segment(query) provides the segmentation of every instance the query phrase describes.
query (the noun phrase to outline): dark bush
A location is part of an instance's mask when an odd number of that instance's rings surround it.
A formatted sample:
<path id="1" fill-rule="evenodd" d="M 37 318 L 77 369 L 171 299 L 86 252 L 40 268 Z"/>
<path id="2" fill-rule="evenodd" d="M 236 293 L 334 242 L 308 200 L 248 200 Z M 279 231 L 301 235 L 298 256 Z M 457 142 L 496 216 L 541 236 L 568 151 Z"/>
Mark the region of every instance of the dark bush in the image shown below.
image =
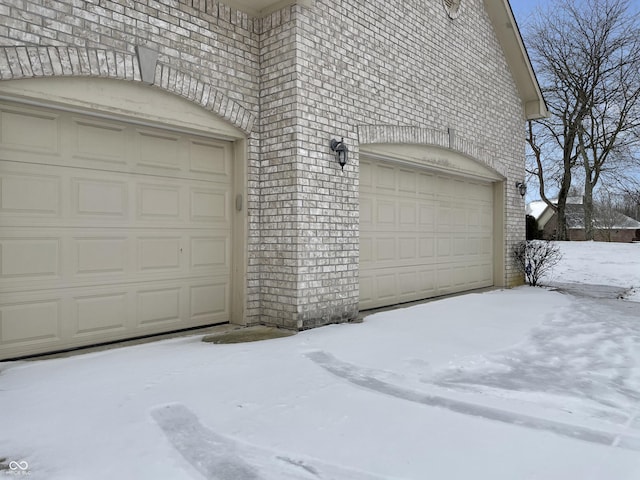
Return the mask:
<path id="1" fill-rule="evenodd" d="M 525 276 L 527 283 L 531 286 L 537 286 L 542 276 L 550 271 L 563 258 L 557 245 L 551 241 L 539 240 L 532 240 L 530 241 L 521 242 L 514 247 L 513 256 L 518 268 Z"/>
<path id="2" fill-rule="evenodd" d="M 537 219 L 530 215 L 526 215 L 526 240 L 535 240 L 541 238 L 541 233 L 539 229 Z"/>

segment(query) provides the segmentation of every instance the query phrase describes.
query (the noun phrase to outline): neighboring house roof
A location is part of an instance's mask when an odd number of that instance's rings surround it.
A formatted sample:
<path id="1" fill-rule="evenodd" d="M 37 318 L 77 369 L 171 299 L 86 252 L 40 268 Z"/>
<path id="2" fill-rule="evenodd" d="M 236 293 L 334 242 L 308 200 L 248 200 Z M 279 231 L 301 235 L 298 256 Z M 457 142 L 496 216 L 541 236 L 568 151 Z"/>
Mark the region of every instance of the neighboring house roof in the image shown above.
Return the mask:
<path id="1" fill-rule="evenodd" d="M 618 212 L 608 212 L 604 215 L 602 212 L 594 211 L 594 227 L 598 229 L 616 229 L 620 230 L 631 229 L 640 229 L 640 222 Z M 567 223 L 569 229 L 584 229 L 584 209 L 582 197 L 568 197 L 565 212 Z M 529 203 L 526 209 L 526 213 L 534 217 L 538 222 L 538 226 L 542 229 L 555 213 L 544 201 L 535 201 Z M 556 204 L 558 199 L 552 199 L 552 203 Z"/>
<path id="2" fill-rule="evenodd" d="M 534 217 L 539 223 L 544 213 L 545 215 L 547 209 L 552 210 L 544 201 L 540 200 L 528 203 L 526 207 L 526 214 Z M 567 198 L 566 205 L 580 205 L 584 202 L 582 196 L 572 196 Z M 555 205 L 557 205 L 558 198 L 549 200 Z"/>
<path id="3" fill-rule="evenodd" d="M 540 200 L 541 201 L 537 201 L 531 202 L 526 206 L 526 214 L 532 216 L 537 220 L 539 220 L 541 216 L 548 207 L 548 206 L 545 202 Z"/>
<path id="4" fill-rule="evenodd" d="M 496 36 L 501 46 L 521 98 L 526 121 L 548 117 L 548 110 L 518 27 L 508 0 L 484 0 L 485 8 L 493 25 Z M 233 6 L 253 16 L 264 16 L 287 5 L 296 4 L 312 8 L 316 0 L 225 0 L 223 3 Z"/>

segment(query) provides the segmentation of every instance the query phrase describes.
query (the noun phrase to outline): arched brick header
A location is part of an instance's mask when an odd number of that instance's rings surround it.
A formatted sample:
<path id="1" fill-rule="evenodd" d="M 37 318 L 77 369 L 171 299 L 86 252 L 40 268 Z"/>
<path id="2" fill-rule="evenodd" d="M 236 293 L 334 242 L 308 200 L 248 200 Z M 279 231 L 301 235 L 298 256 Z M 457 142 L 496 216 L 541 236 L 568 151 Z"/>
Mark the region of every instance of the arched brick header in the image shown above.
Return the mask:
<path id="1" fill-rule="evenodd" d="M 55 76 L 86 76 L 143 82 L 137 55 L 96 48 L 70 47 L 48 47 L 20 46 L 18 47 L 0 47 L 0 80 L 11 80 Z M 210 85 L 169 65 L 157 62 L 155 66 L 155 77 L 154 86 L 187 99 L 214 113 L 247 134 L 251 133 L 255 122 L 255 115 Z"/>
<path id="2" fill-rule="evenodd" d="M 451 131 L 444 131 L 426 128 L 410 126 L 378 125 L 358 126 L 358 140 L 360 144 L 413 144 L 434 146 L 449 149 L 470 157 L 506 177 L 508 176 L 504 163 L 499 161 L 497 149 L 490 151 L 470 141 L 460 137 Z"/>

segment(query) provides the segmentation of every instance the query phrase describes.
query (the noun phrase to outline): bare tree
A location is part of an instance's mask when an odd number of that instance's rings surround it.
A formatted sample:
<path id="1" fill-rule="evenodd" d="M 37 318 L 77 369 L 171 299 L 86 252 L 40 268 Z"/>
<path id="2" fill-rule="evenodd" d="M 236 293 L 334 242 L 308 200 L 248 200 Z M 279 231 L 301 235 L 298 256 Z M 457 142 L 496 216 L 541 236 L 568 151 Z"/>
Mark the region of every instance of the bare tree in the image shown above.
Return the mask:
<path id="1" fill-rule="evenodd" d="M 634 191 L 630 190 L 623 193 L 620 198 L 618 208 L 620 212 L 627 216 L 636 220 L 640 221 L 640 187 Z"/>
<path id="2" fill-rule="evenodd" d="M 611 193 L 607 192 L 605 193 L 601 193 L 598 199 L 594 204 L 593 208 L 597 219 L 596 223 L 598 228 L 599 236 L 598 240 L 601 240 L 611 242 L 612 238 L 612 232 L 616 225 L 621 215 L 616 208 L 616 199 Z"/>
<path id="3" fill-rule="evenodd" d="M 606 209 L 610 208 L 623 215 L 636 220 L 640 220 L 640 189 L 624 191 L 616 191 L 612 192 L 606 189 L 599 189 L 597 201 L 594 202 L 596 210 L 603 207 Z"/>
<path id="4" fill-rule="evenodd" d="M 613 167 L 637 140 L 637 130 L 640 124 L 640 32 L 638 16 L 631 13 L 629 0 L 561 0 L 552 4 L 553 11 L 540 11 L 528 28 L 528 43 L 551 115 L 549 118 L 529 124 L 528 139 L 534 161 L 529 162 L 528 172 L 537 176 L 541 198 L 557 212 L 558 224 L 557 239 L 567 240 L 565 206 L 576 168 L 581 166 L 578 176 L 583 178 L 585 189 L 585 225 L 593 238 L 593 190 L 609 167 Z M 558 199 L 555 205 L 547 197 L 548 182 L 558 189 Z"/>

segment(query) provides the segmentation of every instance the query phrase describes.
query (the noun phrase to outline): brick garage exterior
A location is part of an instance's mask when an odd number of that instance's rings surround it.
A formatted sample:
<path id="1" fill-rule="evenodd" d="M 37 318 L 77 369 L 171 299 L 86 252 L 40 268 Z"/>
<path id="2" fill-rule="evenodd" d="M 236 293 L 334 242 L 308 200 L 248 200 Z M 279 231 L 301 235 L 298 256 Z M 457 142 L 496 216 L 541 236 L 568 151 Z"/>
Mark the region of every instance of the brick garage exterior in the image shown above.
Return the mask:
<path id="1" fill-rule="evenodd" d="M 524 177 L 524 113 L 516 85 L 482 0 L 463 0 L 459 17 L 449 18 L 440 0 L 377 2 L 317 0 L 310 6 L 290 5 L 260 19 L 211 0 L 16 0 L 0 6 L 0 76 L 1 80 L 53 76 L 92 76 L 142 82 L 135 46 L 143 46 L 159 53 L 154 86 L 181 96 L 218 115 L 248 135 L 248 213 L 247 321 L 301 329 L 354 319 L 358 312 L 359 212 L 358 191 L 360 143 L 414 143 L 450 147 L 494 169 L 505 177 L 505 273 L 496 283 L 511 285 L 522 281 L 510 258 L 511 247 L 525 237 L 524 202 L 512 185 Z M 330 152 L 329 139 L 343 137 L 351 150 L 349 163 L 342 172 Z"/>

